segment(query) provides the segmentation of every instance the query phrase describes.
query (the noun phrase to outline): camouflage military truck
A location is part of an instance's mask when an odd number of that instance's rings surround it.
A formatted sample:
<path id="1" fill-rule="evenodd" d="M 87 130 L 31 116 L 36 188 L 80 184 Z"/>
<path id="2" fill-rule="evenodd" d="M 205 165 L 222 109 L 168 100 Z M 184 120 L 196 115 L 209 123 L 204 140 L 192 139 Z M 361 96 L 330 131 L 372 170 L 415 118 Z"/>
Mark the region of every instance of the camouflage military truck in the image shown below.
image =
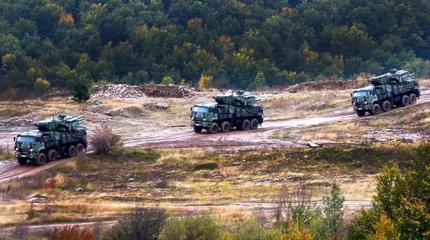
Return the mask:
<path id="1" fill-rule="evenodd" d="M 367 86 L 367 87 L 354 90 L 351 95 L 353 108 L 356 112 L 358 116 L 364 116 L 368 111 L 372 116 L 380 113 L 389 111 L 395 107 L 405 106 L 411 104 L 415 104 L 420 95 L 418 82 L 412 77 L 414 75 L 404 70 L 391 70 L 390 72 L 383 75 L 374 77 L 370 79 L 371 85 Z"/>
<path id="2" fill-rule="evenodd" d="M 85 129 L 80 127 L 84 120 L 83 116 L 77 117 L 60 115 L 51 119 L 47 119 L 34 124 L 39 130 L 20 134 L 15 137 L 15 155 L 17 160 L 20 165 L 24 165 L 28 163 L 34 163 L 37 165 L 42 165 L 49 161 L 54 161 L 61 157 L 73 157 L 87 148 L 87 134 Z"/>
<path id="3" fill-rule="evenodd" d="M 210 133 L 220 132 L 228 132 L 234 128 L 241 130 L 256 130 L 263 122 L 263 108 L 259 105 L 256 104 L 256 97 L 245 95 L 243 91 L 238 91 L 236 94 L 223 96 L 218 96 L 214 97 L 216 103 L 196 105 L 191 109 L 191 124 L 197 134 L 205 130 Z"/>

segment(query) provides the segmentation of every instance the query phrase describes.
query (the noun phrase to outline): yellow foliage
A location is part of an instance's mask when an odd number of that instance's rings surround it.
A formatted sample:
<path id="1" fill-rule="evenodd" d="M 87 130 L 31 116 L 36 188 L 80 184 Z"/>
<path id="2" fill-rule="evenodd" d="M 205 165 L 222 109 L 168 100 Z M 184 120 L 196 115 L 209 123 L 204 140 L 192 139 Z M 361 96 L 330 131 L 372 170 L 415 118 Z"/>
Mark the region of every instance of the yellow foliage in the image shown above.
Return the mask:
<path id="1" fill-rule="evenodd" d="M 2 58 L 2 60 L 3 64 L 7 64 L 12 63 L 16 60 L 16 56 L 13 54 L 5 54 Z"/>
<path id="2" fill-rule="evenodd" d="M 312 51 L 307 43 L 306 42 L 304 48 L 303 53 L 305 57 L 305 63 L 307 64 L 311 62 L 312 62 L 317 59 L 319 55 L 316 52 Z"/>
<path id="3" fill-rule="evenodd" d="M 51 86 L 50 82 L 47 80 L 43 78 L 37 78 L 35 84 L 36 88 L 42 91 L 48 91 Z"/>
<path id="4" fill-rule="evenodd" d="M 287 234 L 280 240 L 314 240 L 314 239 L 311 233 L 306 229 L 300 229 L 300 228 L 297 223 L 292 223 L 291 226 L 290 225 Z"/>
<path id="5" fill-rule="evenodd" d="M 378 223 L 376 224 L 375 229 L 375 233 L 371 235 L 369 235 L 367 239 L 370 240 L 396 240 L 400 239 L 400 238 L 396 230 L 394 225 L 390 219 L 385 215 L 382 215 Z"/>
<path id="6" fill-rule="evenodd" d="M 75 21 L 72 15 L 70 14 L 65 13 L 61 13 L 59 17 L 59 22 L 65 24 L 69 25 L 73 25 Z"/>
<path id="7" fill-rule="evenodd" d="M 199 82 L 199 89 L 206 89 L 212 86 L 213 82 L 213 76 L 204 74 L 201 74 Z"/>

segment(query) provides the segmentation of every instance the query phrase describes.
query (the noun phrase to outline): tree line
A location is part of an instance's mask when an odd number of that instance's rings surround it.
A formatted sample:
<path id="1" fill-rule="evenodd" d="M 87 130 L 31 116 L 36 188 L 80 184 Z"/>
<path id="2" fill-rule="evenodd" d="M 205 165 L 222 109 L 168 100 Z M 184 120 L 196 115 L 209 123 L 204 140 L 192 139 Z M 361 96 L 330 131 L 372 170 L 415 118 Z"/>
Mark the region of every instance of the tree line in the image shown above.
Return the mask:
<path id="1" fill-rule="evenodd" d="M 0 2 L 0 90 L 25 89 L 43 92 L 54 87 L 67 89 L 79 83 L 89 84 L 104 81 L 117 83 L 138 84 L 153 82 L 185 83 L 197 86 L 200 80 L 208 81 L 212 87 L 254 88 L 264 86 L 283 85 L 323 78 L 347 78 L 359 73 L 381 73 L 392 68 L 404 67 L 420 76 L 427 75 L 429 71 L 430 41 L 430 2 L 425 0 L 378 0 L 370 1 L 348 0 L 306 1 L 268 0 L 215 0 L 211 1 L 179 0 L 5 0 Z"/>

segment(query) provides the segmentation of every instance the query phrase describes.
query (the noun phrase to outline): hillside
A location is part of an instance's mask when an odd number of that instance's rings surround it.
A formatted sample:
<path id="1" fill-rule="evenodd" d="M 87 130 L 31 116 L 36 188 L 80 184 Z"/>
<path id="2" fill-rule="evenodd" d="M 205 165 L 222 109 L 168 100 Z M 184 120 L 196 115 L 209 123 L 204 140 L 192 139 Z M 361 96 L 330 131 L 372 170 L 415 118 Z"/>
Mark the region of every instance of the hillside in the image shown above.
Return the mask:
<path id="1" fill-rule="evenodd" d="M 282 0 L 262 1 L 253 0 L 243 1 L 220 0 L 208 1 L 180 0 L 133 1 L 119 0 L 56 1 L 46 0 L 5 0 L 0 2 L 0 54 L 2 62 L 0 70 L 0 90 L 3 95 L 15 95 L 18 89 L 36 90 L 43 93 L 54 87 L 66 89 L 77 82 L 89 83 L 103 81 L 119 83 L 138 84 L 152 82 L 197 84 L 200 79 L 206 79 L 205 84 L 220 87 L 258 88 L 264 86 L 282 85 L 322 78 L 345 78 L 361 72 L 378 73 L 394 67 L 403 67 L 420 75 L 427 75 L 429 71 L 428 57 L 430 53 L 430 3 L 425 0 L 384 0 L 367 1 L 345 0 L 313 1 L 286 1 Z"/>

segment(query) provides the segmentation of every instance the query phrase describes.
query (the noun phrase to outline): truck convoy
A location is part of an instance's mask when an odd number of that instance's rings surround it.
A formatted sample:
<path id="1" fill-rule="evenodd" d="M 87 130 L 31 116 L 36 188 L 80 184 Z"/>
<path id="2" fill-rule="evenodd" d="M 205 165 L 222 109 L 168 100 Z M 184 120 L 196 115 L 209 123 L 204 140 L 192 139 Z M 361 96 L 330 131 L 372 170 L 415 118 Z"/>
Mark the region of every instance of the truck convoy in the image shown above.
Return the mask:
<path id="1" fill-rule="evenodd" d="M 73 157 L 82 152 L 87 148 L 87 134 L 85 129 L 79 126 L 85 121 L 83 116 L 76 117 L 63 115 L 59 115 L 59 116 L 33 124 L 39 129 L 35 131 L 20 134 L 15 137 L 15 155 L 17 160 L 20 165 L 24 165 L 28 163 L 33 163 L 37 165 L 42 165 L 49 161 L 54 161 L 61 157 Z"/>
<path id="2" fill-rule="evenodd" d="M 354 90 L 351 95 L 352 99 L 353 110 L 357 113 L 358 116 L 364 116 L 368 111 L 372 116 L 380 113 L 389 111 L 394 107 L 405 106 L 411 104 L 415 104 L 420 95 L 419 86 L 417 82 L 408 71 L 393 69 L 388 73 L 371 78 L 369 82 L 372 84 L 366 87 Z"/>
<path id="3" fill-rule="evenodd" d="M 201 133 L 203 129 L 210 133 L 221 132 L 228 132 L 232 129 L 235 128 L 239 130 L 256 130 L 263 122 L 263 108 L 259 105 L 257 105 L 255 96 L 246 95 L 243 91 L 238 91 L 236 94 L 213 97 L 216 103 L 210 104 L 204 104 L 196 105 L 191 108 L 191 124 L 196 133 Z"/>

